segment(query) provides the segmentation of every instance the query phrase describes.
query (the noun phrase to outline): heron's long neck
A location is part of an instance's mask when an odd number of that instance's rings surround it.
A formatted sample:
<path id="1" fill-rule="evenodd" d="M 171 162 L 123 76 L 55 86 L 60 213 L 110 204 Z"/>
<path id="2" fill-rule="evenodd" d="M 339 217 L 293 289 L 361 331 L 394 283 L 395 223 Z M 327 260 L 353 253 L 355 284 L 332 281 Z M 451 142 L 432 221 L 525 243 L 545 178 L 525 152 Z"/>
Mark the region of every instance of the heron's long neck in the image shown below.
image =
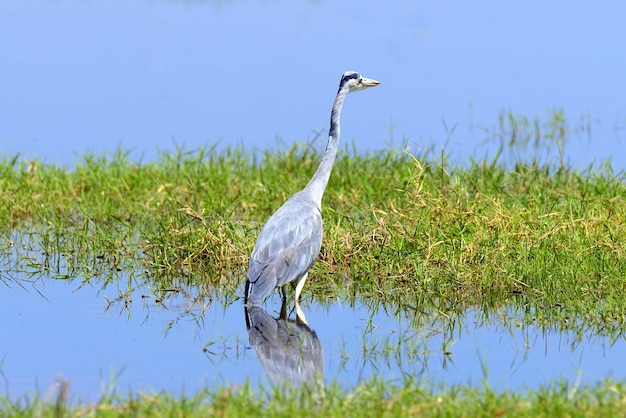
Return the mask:
<path id="1" fill-rule="evenodd" d="M 347 88 L 339 90 L 334 102 L 331 113 L 330 126 L 328 142 L 321 162 L 317 170 L 312 178 L 303 191 L 304 193 L 308 193 L 317 203 L 321 208 L 321 201 L 326 187 L 337 155 L 340 137 L 340 116 L 344 100 L 349 91 Z"/>

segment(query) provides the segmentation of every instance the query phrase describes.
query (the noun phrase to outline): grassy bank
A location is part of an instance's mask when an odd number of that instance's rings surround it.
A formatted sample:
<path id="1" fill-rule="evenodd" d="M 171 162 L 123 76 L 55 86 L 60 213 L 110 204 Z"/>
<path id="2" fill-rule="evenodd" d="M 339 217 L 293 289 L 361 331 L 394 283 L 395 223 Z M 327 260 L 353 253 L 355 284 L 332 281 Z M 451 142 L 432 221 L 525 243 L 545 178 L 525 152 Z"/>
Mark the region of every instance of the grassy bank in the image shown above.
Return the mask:
<path id="1" fill-rule="evenodd" d="M 609 167 L 584 171 L 568 168 L 560 144 L 554 163 L 539 158 L 503 163 L 499 154 L 492 159 L 453 166 L 442 156 L 390 150 L 363 155 L 347 147 L 339 156 L 323 202 L 325 230 L 322 252 L 311 272 L 303 297 L 322 304 L 330 299 L 359 300 L 376 309 L 435 320 L 463 315 L 469 307 L 492 313 L 505 306 L 535 326 L 622 339 L 626 328 L 626 287 L 624 283 L 626 268 L 626 185 L 623 172 L 617 174 Z M 85 155 L 71 169 L 10 156 L 0 157 L 0 258 L 3 282 L 11 284 L 11 271 L 31 277 L 69 278 L 80 277 L 87 281 L 115 281 L 121 272 L 131 271 L 156 290 L 190 286 L 231 301 L 236 298 L 256 236 L 266 219 L 293 193 L 301 189 L 315 170 L 321 156 L 317 148 L 298 145 L 284 151 L 269 151 L 257 157 L 234 147 L 220 152 L 210 148 L 163 153 L 153 162 L 130 161 L 122 149 L 111 155 Z M 192 398 L 176 399 L 167 394 L 151 395 L 131 394 L 129 398 L 106 397 L 96 405 L 72 408 L 71 415 L 116 416 L 210 416 L 285 415 L 374 416 L 617 416 L 624 404 L 624 385 L 606 381 L 593 387 L 578 388 L 559 383 L 535 391 L 495 393 L 487 387 L 430 387 L 412 382 L 402 386 L 373 381 L 356 388 L 329 387 L 317 403 L 307 394 L 278 391 L 255 395 L 247 387 L 201 392 Z M 0 407 L 7 416 L 52 416 L 65 406 L 65 401 L 46 403 L 37 397 L 15 403 L 0 398 Z M 550 137 L 559 145 L 561 119 Z M 519 126 L 513 135 L 520 139 Z"/>
<path id="2" fill-rule="evenodd" d="M 322 301 L 332 297 L 363 300 L 368 303 L 422 312 L 434 309 L 446 314 L 473 306 L 495 306 L 514 303 L 526 311 L 529 320 L 574 327 L 623 328 L 624 317 L 626 253 L 626 187 L 623 176 L 609 170 L 584 173 L 562 167 L 520 163 L 508 168 L 494 162 L 474 162 L 464 167 L 449 166 L 446 162 L 392 150 L 366 156 L 347 151 L 340 154 L 324 200 L 325 235 L 322 252 L 312 271 L 304 296 Z M 234 295 L 247 266 L 248 257 L 260 227 L 276 208 L 309 180 L 319 161 L 319 152 L 297 146 L 284 152 L 268 153 L 258 160 L 236 148 L 219 154 L 208 149 L 160 155 L 158 161 L 143 163 L 130 162 L 122 151 L 110 156 L 86 156 L 71 169 L 5 157 L 0 164 L 0 223 L 4 249 L 14 246 L 17 267 L 60 277 L 102 278 L 120 269 L 136 269 L 159 286 L 167 287 L 181 283 L 203 286 L 209 292 Z"/>

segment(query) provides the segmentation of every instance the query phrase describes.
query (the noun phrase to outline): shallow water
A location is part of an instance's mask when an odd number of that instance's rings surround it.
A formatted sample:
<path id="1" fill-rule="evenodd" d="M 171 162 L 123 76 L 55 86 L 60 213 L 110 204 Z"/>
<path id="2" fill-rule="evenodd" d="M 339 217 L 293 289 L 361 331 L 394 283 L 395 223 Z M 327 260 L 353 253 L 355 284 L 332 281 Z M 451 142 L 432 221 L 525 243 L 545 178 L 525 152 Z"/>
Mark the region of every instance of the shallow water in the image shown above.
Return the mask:
<path id="1" fill-rule="evenodd" d="M 469 310 L 463 318 L 448 323 L 430 322 L 428 317 L 417 320 L 409 312 L 394 317 L 380 309 L 374 312 L 359 302 L 353 306 L 337 300 L 322 307 L 309 304 L 305 295 L 303 303 L 309 327 L 278 321 L 280 302 L 277 296 L 271 297 L 256 315 L 250 335 L 241 299 L 227 305 L 185 292 L 172 293 L 159 303 L 150 289 L 135 282 L 112 284 L 104 288 L 75 279 L 70 281 L 41 278 L 33 283 L 16 276 L 5 281 L 0 297 L 1 332 L 3 337 L 0 347 L 2 379 L 5 393 L 13 400 L 37 390 L 42 397 L 63 379 L 69 380 L 71 401 L 95 401 L 112 382 L 115 392 L 123 395 L 129 391 L 166 391 L 191 394 L 200 388 L 241 384 L 249 380 L 254 388 L 290 379 L 294 383 L 316 379 L 316 371 L 321 370 L 326 383 L 337 381 L 349 388 L 373 376 L 398 382 L 410 378 L 427 385 L 456 384 L 489 385 L 497 390 L 532 388 L 561 379 L 571 382 L 592 383 L 610 376 L 620 380 L 626 377 L 623 360 L 626 350 L 626 344 L 622 338 L 612 345 L 609 337 L 550 332 L 527 326 L 518 326 L 514 312 L 492 312 L 487 319 L 483 313 Z M 271 337 L 271 329 L 279 330 L 273 344 L 260 340 L 260 328 L 264 338 Z"/>

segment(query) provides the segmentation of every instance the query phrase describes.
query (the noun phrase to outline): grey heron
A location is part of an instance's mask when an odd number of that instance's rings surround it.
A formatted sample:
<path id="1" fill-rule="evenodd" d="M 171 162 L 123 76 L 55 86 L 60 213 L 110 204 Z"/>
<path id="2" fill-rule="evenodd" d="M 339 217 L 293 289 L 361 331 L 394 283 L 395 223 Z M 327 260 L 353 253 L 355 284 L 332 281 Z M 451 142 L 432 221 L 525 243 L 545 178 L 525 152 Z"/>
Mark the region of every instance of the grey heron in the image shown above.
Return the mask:
<path id="1" fill-rule="evenodd" d="M 244 301 L 247 306 L 257 305 L 262 302 L 278 287 L 282 288 L 283 299 L 286 298 L 286 284 L 296 281 L 295 300 L 296 315 L 306 324 L 306 321 L 299 305 L 299 298 L 307 277 L 308 271 L 315 261 L 321 248 L 323 229 L 321 210 L 321 201 L 331 173 L 338 149 L 340 134 L 340 117 L 345 97 L 351 92 L 379 85 L 378 81 L 366 78 L 353 71 L 347 71 L 342 75 L 337 93 L 332 107 L 328 140 L 322 159 L 314 175 L 304 189 L 292 195 L 268 220 L 260 232 L 250 258 L 246 279 Z"/>

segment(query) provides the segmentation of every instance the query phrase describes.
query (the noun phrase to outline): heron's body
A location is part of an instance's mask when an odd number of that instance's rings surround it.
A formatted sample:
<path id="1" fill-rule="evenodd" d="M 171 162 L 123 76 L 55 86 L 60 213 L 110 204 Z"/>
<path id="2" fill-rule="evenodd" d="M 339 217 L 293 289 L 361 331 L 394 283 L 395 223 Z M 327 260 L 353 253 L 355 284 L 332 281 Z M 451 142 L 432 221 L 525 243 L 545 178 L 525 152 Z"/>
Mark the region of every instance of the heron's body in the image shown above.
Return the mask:
<path id="1" fill-rule="evenodd" d="M 291 196 L 283 206 L 268 220 L 260 234 L 251 256 L 247 276 L 247 298 L 246 303 L 255 305 L 261 303 L 275 288 L 297 279 L 306 280 L 307 271 L 314 263 L 320 251 L 322 239 L 322 222 L 320 206 L 314 203 L 304 190 Z"/>
<path id="2" fill-rule="evenodd" d="M 303 190 L 291 196 L 269 219 L 260 233 L 250 258 L 246 282 L 244 299 L 246 304 L 255 305 L 261 303 L 278 287 L 284 287 L 288 282 L 296 281 L 295 301 L 297 314 L 301 312 L 298 304 L 300 294 L 305 282 L 309 268 L 313 265 L 320 251 L 323 231 L 321 212 L 321 202 L 337 153 L 340 134 L 340 115 L 345 97 L 350 92 L 378 85 L 377 81 L 365 78 L 354 72 L 346 72 L 342 77 L 332 109 L 328 143 L 321 162 L 314 176 Z"/>

